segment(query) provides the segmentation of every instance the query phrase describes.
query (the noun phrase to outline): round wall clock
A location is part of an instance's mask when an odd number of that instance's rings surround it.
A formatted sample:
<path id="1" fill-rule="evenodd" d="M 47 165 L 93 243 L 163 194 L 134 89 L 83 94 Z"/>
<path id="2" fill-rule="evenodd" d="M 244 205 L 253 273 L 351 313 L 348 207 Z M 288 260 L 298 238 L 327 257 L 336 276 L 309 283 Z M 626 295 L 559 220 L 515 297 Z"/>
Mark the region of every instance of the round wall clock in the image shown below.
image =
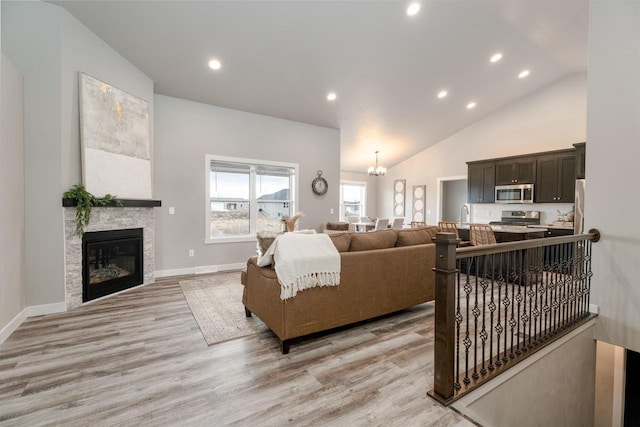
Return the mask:
<path id="1" fill-rule="evenodd" d="M 322 170 L 318 170 L 317 172 L 317 176 L 312 182 L 312 189 L 315 194 L 319 195 L 323 195 L 327 192 L 328 188 L 328 184 L 326 180 L 321 176 L 322 174 Z"/>

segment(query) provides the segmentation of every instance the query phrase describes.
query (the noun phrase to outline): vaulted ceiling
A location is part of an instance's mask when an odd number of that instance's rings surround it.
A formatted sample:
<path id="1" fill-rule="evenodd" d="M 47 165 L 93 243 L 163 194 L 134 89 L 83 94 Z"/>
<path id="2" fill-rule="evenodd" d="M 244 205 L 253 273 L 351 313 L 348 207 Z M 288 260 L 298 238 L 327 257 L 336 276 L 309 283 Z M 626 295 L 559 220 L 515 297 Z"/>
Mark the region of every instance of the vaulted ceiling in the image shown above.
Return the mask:
<path id="1" fill-rule="evenodd" d="M 374 160 L 374 151 L 380 150 L 381 163 L 390 167 L 440 141 L 472 123 L 570 73 L 587 71 L 588 0 L 422 0 L 418 14 L 409 17 L 406 12 L 408 1 L 91 1 L 56 1 L 154 81 L 156 93 L 259 114 L 341 129 L 341 170 L 363 172 Z M 222 63 L 216 72 L 207 66 L 213 57 Z M 502 60 L 490 63 L 490 57 L 500 51 Z M 531 71 L 527 78 L 517 78 L 523 69 Z M 338 95 L 334 102 L 326 98 L 331 91 Z M 447 90 L 446 98 L 436 97 L 441 90 Z M 477 102 L 475 108 L 466 108 L 471 101 Z"/>

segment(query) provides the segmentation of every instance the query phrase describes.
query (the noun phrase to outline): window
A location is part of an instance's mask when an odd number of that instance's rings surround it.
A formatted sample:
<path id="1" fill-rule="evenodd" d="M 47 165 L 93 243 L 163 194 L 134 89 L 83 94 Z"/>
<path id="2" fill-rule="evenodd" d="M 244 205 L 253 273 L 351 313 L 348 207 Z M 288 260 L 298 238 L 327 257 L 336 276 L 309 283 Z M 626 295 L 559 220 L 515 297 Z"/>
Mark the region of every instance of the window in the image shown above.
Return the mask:
<path id="1" fill-rule="evenodd" d="M 366 182 L 359 182 L 341 181 L 340 188 L 340 220 L 346 221 L 348 216 L 356 216 L 360 217 L 366 215 L 365 208 Z"/>
<path id="2" fill-rule="evenodd" d="M 283 230 L 282 216 L 291 216 L 295 208 L 296 181 L 298 169 L 298 164 L 271 162 L 206 155 L 206 231 L 205 244 L 223 241 L 251 241 L 258 231 L 270 231 L 279 232 Z"/>

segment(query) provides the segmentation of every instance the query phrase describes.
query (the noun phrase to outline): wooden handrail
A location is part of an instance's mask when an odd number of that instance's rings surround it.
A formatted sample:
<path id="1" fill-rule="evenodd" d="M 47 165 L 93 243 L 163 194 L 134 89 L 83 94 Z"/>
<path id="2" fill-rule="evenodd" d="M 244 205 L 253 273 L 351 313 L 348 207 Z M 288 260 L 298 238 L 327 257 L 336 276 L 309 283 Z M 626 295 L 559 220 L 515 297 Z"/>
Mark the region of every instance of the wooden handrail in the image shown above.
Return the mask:
<path id="1" fill-rule="evenodd" d="M 509 242 L 478 246 L 472 246 L 460 248 L 456 251 L 456 259 L 461 259 L 476 256 L 487 255 L 518 250 L 544 247 L 567 243 L 571 243 L 580 241 L 589 240 L 596 242 L 600 239 L 600 232 L 596 229 L 590 229 L 589 233 L 577 235 L 562 236 Z"/>

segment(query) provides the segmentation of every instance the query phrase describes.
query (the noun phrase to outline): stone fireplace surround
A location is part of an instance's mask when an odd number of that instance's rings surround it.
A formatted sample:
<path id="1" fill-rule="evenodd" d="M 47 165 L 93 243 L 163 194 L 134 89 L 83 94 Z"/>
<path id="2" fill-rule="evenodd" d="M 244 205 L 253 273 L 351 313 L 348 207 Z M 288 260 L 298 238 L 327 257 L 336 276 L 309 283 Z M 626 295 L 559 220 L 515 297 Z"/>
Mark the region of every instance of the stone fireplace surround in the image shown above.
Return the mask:
<path id="1" fill-rule="evenodd" d="M 143 228 L 143 261 L 144 277 L 143 284 L 154 283 L 154 207 L 161 205 L 160 201 L 146 200 L 123 200 L 124 207 L 109 206 L 92 208 L 91 223 L 85 229 L 85 231 L 101 231 L 134 228 Z M 65 293 L 66 309 L 70 310 L 83 305 L 82 296 L 82 237 L 76 234 L 75 207 L 71 206 L 64 200 L 65 248 Z"/>

